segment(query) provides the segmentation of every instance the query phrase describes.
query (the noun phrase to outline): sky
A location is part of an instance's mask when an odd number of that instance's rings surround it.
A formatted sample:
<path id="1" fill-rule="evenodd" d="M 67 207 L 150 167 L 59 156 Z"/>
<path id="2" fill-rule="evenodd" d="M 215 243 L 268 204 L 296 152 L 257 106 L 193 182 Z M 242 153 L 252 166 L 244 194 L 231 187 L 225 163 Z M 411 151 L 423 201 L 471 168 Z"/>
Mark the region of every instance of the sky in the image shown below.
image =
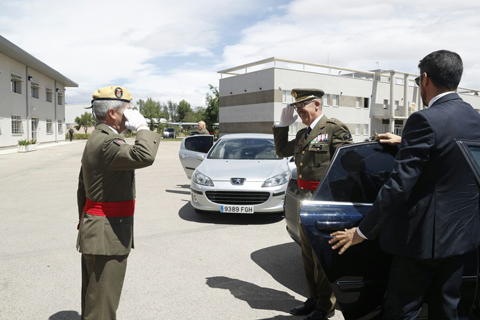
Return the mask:
<path id="1" fill-rule="evenodd" d="M 431 52 L 442 48 L 460 53 L 464 63 L 464 74 L 460 86 L 480 89 L 480 1 L 408 0 L 337 0 L 333 1 L 315 0 L 168 0 L 79 0 L 1 0 L 0 5 L 0 34 L 10 41 L 78 84 L 79 88 L 66 88 L 65 103 L 89 103 L 94 90 L 110 85 L 126 87 L 132 94 L 134 100 L 151 98 L 159 102 L 187 100 L 193 107 L 205 106 L 205 97 L 211 84 L 218 88 L 220 76 L 218 71 L 273 57 L 362 70 L 384 69 L 418 73 L 418 61 Z"/>

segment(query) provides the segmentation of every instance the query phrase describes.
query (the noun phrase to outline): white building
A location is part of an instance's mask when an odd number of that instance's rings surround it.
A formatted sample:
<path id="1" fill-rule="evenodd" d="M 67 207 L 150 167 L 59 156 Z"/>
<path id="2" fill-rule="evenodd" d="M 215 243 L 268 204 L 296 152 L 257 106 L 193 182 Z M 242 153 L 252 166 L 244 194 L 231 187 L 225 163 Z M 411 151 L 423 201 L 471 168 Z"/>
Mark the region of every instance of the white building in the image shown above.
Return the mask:
<path id="1" fill-rule="evenodd" d="M 271 133 L 273 124 L 279 122 L 282 109 L 288 103 L 294 102 L 290 93 L 293 88 L 316 88 L 324 90 L 323 111 L 329 118 L 337 118 L 348 126 L 355 142 L 361 142 L 369 138 L 375 131 L 379 133 L 388 132 L 401 133 L 406 120 L 411 113 L 423 108 L 418 88 L 413 80 L 419 75 L 393 70 L 384 70 L 364 71 L 275 58 L 271 58 L 217 72 L 221 75 L 219 90 L 220 95 L 219 110 L 220 134 L 248 132 Z M 479 89 L 471 89 L 459 87 L 458 92 L 462 98 L 476 109 L 480 109 Z M 292 138 L 304 126 L 299 119 L 290 127 L 289 134 Z"/>
<path id="2" fill-rule="evenodd" d="M 65 87 L 79 87 L 77 84 L 12 43 L 0 36 L 0 147 L 17 145 L 19 139 L 33 139 L 40 143 L 64 141 L 66 132 L 65 123 Z"/>

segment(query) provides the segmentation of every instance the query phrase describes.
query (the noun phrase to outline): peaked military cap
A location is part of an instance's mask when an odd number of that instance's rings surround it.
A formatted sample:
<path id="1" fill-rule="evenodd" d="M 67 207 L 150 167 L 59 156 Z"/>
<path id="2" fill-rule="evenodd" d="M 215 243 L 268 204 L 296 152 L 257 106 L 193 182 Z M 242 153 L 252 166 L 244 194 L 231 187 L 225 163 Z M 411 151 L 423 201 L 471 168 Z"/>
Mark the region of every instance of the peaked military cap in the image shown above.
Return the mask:
<path id="1" fill-rule="evenodd" d="M 118 86 L 108 86 L 97 90 L 93 95 L 93 100 L 117 100 L 126 102 L 130 102 L 132 99 L 130 92 L 126 89 L 122 87 Z"/>
<path id="2" fill-rule="evenodd" d="M 319 98 L 323 96 L 324 95 L 324 91 L 320 89 L 307 89 L 301 88 L 303 89 L 292 89 L 291 94 L 294 99 L 295 99 L 295 103 L 310 99 L 317 97 Z"/>

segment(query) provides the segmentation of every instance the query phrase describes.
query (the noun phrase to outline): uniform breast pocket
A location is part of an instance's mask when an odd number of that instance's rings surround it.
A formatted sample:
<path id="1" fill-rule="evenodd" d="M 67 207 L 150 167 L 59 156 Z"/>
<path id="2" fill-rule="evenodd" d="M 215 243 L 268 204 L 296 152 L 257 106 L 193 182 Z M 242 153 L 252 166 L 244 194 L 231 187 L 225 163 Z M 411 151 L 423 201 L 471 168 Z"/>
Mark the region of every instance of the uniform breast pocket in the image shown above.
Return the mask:
<path id="1" fill-rule="evenodd" d="M 310 155 L 311 160 L 310 158 L 309 165 L 311 167 L 319 167 L 325 162 L 328 160 L 328 144 L 310 144 L 308 151 Z"/>

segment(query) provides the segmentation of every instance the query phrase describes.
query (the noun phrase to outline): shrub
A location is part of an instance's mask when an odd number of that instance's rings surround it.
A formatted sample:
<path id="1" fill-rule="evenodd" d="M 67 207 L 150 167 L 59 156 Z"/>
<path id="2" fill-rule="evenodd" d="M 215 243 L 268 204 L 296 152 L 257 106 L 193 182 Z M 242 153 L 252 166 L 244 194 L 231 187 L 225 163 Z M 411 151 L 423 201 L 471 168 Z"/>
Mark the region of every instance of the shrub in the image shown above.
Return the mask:
<path id="1" fill-rule="evenodd" d="M 22 139 L 23 140 L 18 140 L 18 145 L 23 146 L 31 145 L 32 144 L 36 144 L 36 140 L 32 140 Z"/>

